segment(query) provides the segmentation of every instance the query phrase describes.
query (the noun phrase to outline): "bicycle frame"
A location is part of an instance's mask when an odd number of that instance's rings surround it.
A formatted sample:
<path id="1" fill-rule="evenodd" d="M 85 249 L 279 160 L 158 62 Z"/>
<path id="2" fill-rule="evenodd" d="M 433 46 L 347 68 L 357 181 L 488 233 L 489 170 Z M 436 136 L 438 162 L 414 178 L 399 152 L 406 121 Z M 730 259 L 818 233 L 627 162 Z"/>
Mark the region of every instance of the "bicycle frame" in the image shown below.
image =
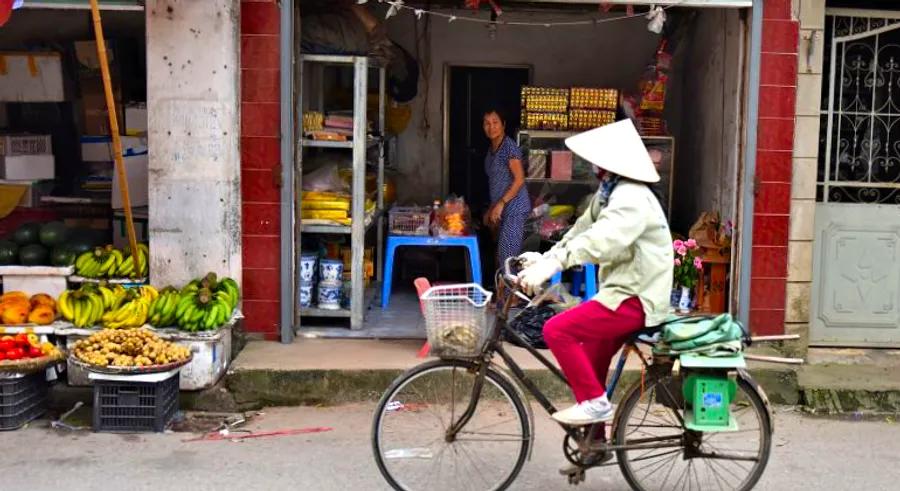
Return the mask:
<path id="1" fill-rule="evenodd" d="M 466 425 L 476 410 L 487 371 L 492 362 L 493 354 L 499 355 L 517 382 L 521 384 L 542 407 L 550 415 L 558 410 L 549 399 L 528 376 L 503 346 L 503 334 L 509 335 L 516 340 L 516 344 L 522 347 L 554 375 L 559 381 L 568 386 L 568 382 L 564 374 L 546 357 L 528 343 L 516 332 L 506 328 L 508 313 L 514 301 L 513 295 L 508 295 L 496 318 L 496 322 L 490 340 L 486 342 L 480 357 L 479 372 L 474 384 L 469 404 L 458 420 L 449 427 L 445 438 L 451 442 L 457 433 Z M 607 394 L 612 397 L 622 374 L 630 352 L 637 349 L 636 344 L 632 342 L 625 344 L 607 388 Z M 578 428 L 560 424 L 563 430 L 574 439 L 578 438 Z M 589 436 L 592 439 L 596 437 L 596 430 L 605 423 L 591 425 Z M 644 357 L 639 356 L 646 369 L 651 366 Z"/>

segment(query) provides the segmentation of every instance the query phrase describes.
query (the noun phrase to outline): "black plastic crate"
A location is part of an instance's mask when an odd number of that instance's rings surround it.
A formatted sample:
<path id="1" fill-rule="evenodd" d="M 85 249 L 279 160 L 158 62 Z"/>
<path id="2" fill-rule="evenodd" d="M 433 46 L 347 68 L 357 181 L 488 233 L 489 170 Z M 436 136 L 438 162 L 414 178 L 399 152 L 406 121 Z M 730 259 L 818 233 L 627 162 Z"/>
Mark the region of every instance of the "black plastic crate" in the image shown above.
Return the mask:
<path id="1" fill-rule="evenodd" d="M 13 430 L 21 428 L 31 421 L 41 416 L 47 411 L 48 393 L 48 385 L 44 371 L 34 373 L 14 378 L 0 378 L 0 430 Z"/>
<path id="2" fill-rule="evenodd" d="M 163 432 L 172 420 L 178 409 L 179 383 L 179 375 L 176 373 L 167 379 L 159 382 L 141 382 L 117 381 L 94 379 L 93 427 L 95 431 L 121 433 L 148 432 Z"/>

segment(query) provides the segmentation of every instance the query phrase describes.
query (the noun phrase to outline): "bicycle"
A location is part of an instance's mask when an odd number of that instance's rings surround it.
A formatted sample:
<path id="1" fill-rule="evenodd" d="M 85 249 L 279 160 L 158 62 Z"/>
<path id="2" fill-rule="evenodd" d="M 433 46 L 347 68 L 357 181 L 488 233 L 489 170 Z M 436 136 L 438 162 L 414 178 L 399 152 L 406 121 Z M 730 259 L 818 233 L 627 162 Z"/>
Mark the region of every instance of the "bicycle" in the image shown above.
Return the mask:
<path id="1" fill-rule="evenodd" d="M 511 293 L 497 312 L 494 328 L 486 328 L 484 337 L 469 353 L 453 352 L 410 369 L 392 383 L 380 400 L 373 420 L 372 443 L 376 464 L 388 484 L 398 490 L 478 489 L 503 490 L 511 485 L 529 457 L 534 441 L 534 416 L 522 386 L 549 415 L 558 410 L 504 348 L 504 338 L 524 348 L 563 383 L 568 383 L 559 369 L 506 324 L 515 298 L 531 300 L 518 290 L 509 260 L 496 277 Z M 636 353 L 642 365 L 642 379 L 627 389 L 617 408 L 608 438 L 605 422 L 577 428 L 564 425 L 563 454 L 572 467 L 561 471 L 571 485 L 584 482 L 588 468 L 618 465 L 630 487 L 639 491 L 679 489 L 752 489 L 762 475 L 770 456 L 773 427 L 772 414 L 766 394 L 741 366 L 683 367 L 678 356 L 646 355 L 639 346 L 654 346 L 654 336 L 662 330 L 663 325 L 641 330 L 626 342 L 606 390 L 612 399 L 629 356 Z M 728 406 L 731 423 L 725 427 L 698 428 L 692 409 L 705 410 L 687 402 L 683 387 L 685 380 L 710 382 L 732 379 L 735 391 Z M 469 321 L 487 313 L 478 311 L 490 302 L 490 293 L 470 285 L 444 287 L 443 303 L 465 299 L 475 314 Z M 497 354 L 509 372 L 492 361 Z M 748 345 L 752 340 L 746 335 L 743 344 Z"/>

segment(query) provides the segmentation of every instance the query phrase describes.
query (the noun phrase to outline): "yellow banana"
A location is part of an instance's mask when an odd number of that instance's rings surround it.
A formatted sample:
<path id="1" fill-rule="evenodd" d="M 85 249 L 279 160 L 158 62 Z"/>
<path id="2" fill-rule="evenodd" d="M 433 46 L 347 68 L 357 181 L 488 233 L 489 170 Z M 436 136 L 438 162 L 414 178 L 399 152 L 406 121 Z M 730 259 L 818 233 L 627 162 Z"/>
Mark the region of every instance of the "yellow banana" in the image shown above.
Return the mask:
<path id="1" fill-rule="evenodd" d="M 73 307 L 71 303 L 71 291 L 67 290 L 61 294 L 57 303 L 59 307 L 60 312 L 65 319 L 71 321 L 74 317 Z"/>

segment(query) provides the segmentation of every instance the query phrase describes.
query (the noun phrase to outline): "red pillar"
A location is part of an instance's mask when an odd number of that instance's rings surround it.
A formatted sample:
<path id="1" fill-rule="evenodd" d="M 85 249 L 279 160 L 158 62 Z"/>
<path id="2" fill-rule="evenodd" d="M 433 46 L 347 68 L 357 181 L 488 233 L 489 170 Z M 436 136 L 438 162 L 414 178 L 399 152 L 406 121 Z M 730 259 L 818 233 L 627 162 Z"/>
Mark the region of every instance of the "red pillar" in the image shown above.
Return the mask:
<path id="1" fill-rule="evenodd" d="M 243 228 L 242 247 L 245 326 L 248 332 L 263 333 L 267 339 L 277 339 L 279 334 L 280 314 L 280 189 L 277 182 L 280 164 L 280 129 L 279 60 L 280 10 L 275 0 L 241 0 L 241 189 Z"/>
<path id="2" fill-rule="evenodd" d="M 798 61 L 797 54 L 799 23 L 792 18 L 791 0 L 765 0 L 762 36 L 762 49 L 757 144 L 757 154 L 753 224 L 753 240 L 750 303 L 750 329 L 755 334 L 780 334 L 784 332 L 789 230 L 792 162 L 794 143 L 795 109 Z"/>

